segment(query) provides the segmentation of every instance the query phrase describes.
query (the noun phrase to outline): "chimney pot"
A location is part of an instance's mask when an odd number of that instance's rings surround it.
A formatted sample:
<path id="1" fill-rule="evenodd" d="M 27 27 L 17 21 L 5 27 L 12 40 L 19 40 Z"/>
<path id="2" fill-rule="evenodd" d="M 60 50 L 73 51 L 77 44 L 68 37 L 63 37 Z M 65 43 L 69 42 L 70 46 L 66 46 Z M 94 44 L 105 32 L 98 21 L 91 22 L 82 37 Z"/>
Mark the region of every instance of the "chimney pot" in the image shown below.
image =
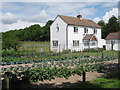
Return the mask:
<path id="1" fill-rule="evenodd" d="M 77 15 L 77 18 L 82 18 L 82 15 L 78 14 L 80 15 Z"/>

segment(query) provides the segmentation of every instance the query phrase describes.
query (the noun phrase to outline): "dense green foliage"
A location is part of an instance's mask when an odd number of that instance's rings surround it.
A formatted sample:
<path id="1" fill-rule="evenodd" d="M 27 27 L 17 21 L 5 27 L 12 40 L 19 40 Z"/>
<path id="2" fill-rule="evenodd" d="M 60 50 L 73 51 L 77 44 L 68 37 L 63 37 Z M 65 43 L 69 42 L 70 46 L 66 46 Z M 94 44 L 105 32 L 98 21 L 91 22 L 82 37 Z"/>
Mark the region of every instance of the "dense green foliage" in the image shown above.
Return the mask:
<path id="1" fill-rule="evenodd" d="M 120 30 L 120 23 L 116 17 L 114 16 L 113 16 L 109 19 L 108 23 L 106 23 L 102 20 L 98 22 L 98 26 L 99 24 L 102 28 L 102 38 L 105 39 L 109 33 L 111 33 L 116 32 Z"/>
<path id="2" fill-rule="evenodd" d="M 2 47 L 2 48 L 6 50 L 7 49 L 11 50 L 10 49 L 12 48 L 16 50 L 17 52 L 17 50 L 21 45 L 21 43 L 18 37 L 15 36 L 14 33 L 9 35 L 7 34 L 8 35 L 3 35 L 2 40 L 3 40 Z"/>
<path id="3" fill-rule="evenodd" d="M 51 20 L 49 20 L 46 24 L 46 25 L 42 27 L 39 25 L 38 24 L 32 25 L 29 27 L 27 27 L 23 29 L 16 30 L 12 30 L 2 33 L 2 38 L 3 44 L 2 42 L 3 48 L 4 49 L 8 49 L 12 48 L 16 50 L 17 50 L 18 46 L 19 48 L 21 44 L 20 45 L 20 41 L 50 41 L 50 25 L 51 25 L 53 21 Z"/>
<path id="4" fill-rule="evenodd" d="M 27 27 L 23 29 L 16 30 L 12 30 L 2 33 L 2 37 L 4 38 L 5 36 L 14 35 L 14 36 L 19 38 L 21 42 L 22 41 L 49 41 L 50 31 L 50 25 L 51 25 L 53 21 L 51 20 L 49 20 L 46 24 L 45 26 L 41 27 L 40 25 L 36 24 L 32 25 L 29 27 Z"/>

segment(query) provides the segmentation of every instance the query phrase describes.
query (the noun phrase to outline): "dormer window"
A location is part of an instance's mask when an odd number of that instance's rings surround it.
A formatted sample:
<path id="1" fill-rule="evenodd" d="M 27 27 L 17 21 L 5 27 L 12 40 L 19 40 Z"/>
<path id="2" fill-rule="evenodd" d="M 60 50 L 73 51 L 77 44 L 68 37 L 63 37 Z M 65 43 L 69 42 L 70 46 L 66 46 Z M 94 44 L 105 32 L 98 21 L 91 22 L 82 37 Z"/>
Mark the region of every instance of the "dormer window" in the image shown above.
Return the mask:
<path id="1" fill-rule="evenodd" d="M 88 28 L 84 28 L 84 33 L 88 33 Z"/>
<path id="2" fill-rule="evenodd" d="M 74 27 L 74 33 L 78 33 L 78 27 Z"/>
<path id="3" fill-rule="evenodd" d="M 93 32 L 95 34 L 97 34 L 97 30 L 95 28 Z"/>

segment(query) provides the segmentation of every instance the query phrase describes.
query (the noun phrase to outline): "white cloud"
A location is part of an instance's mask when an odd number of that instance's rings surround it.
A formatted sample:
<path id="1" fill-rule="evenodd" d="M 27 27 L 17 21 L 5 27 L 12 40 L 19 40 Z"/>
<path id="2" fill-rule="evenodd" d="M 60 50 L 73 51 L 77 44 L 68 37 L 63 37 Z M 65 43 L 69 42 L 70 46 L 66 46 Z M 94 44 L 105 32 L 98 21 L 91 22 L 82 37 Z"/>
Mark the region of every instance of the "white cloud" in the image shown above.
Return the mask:
<path id="1" fill-rule="evenodd" d="M 106 3 L 102 3 L 101 6 L 105 8 L 108 7 L 118 6 L 117 5 L 118 2 L 108 2 L 110 3 L 104 2 Z"/>
<path id="2" fill-rule="evenodd" d="M 103 16 L 103 20 L 106 22 L 108 22 L 109 18 L 113 15 L 116 17 L 118 17 L 118 8 L 114 8 L 108 12 L 105 12 L 107 13 Z"/>
<path id="3" fill-rule="evenodd" d="M 45 23 L 50 17 L 46 12 L 45 10 L 41 10 L 39 14 L 34 15 L 27 17 L 22 17 L 21 20 L 30 22 L 34 22 Z"/>
<path id="4" fill-rule="evenodd" d="M 8 12 L 3 15 L 2 16 L 2 23 L 4 24 L 8 24 L 17 23 L 18 19 L 19 20 L 30 22 L 34 22 L 45 23 L 50 17 L 46 12 L 45 10 L 41 10 L 39 14 L 34 15 L 30 16 L 18 16 L 13 14 L 9 12 Z"/>
<path id="5" fill-rule="evenodd" d="M 94 18 L 93 21 L 95 21 L 97 23 L 102 19 L 98 18 Z"/>
<path id="6" fill-rule="evenodd" d="M 105 15 L 101 18 L 103 19 L 98 18 L 94 18 L 94 20 L 96 23 L 101 20 L 103 20 L 106 24 L 108 21 L 110 17 L 111 19 L 112 15 L 113 15 L 118 18 L 118 8 L 111 8 L 113 9 L 105 13 Z"/>
<path id="7" fill-rule="evenodd" d="M 30 25 L 39 24 L 40 26 L 44 26 L 44 23 L 37 23 L 37 22 L 26 22 L 26 21 L 21 21 L 21 20 L 18 20 L 16 23 L 13 23 L 13 24 L 2 24 L 2 26 L 0 25 L 0 28 L 2 28 L 2 32 L 5 32 L 9 30 L 15 30 L 15 29 L 23 29 L 23 28 L 29 27 Z M 1 23 L 0 24 L 1 24 Z"/>
<path id="8" fill-rule="evenodd" d="M 89 17 L 93 15 L 94 15 L 97 10 L 98 9 L 96 9 L 92 7 L 93 8 L 86 8 L 80 9 L 80 13 L 81 13 L 83 17 Z"/>
<path id="9" fill-rule="evenodd" d="M 2 22 L 5 24 L 9 24 L 16 23 L 18 19 L 18 17 L 11 13 L 8 12 L 4 15 L 2 15 Z"/>

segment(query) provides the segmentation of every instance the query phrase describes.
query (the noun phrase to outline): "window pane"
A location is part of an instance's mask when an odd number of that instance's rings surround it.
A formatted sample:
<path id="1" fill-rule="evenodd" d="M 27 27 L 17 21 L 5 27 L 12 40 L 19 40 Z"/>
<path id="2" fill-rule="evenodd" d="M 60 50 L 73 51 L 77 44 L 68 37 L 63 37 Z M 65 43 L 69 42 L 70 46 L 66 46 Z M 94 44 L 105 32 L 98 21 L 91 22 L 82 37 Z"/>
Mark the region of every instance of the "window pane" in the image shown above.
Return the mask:
<path id="1" fill-rule="evenodd" d="M 57 25 L 56 29 L 58 29 L 56 31 L 58 32 L 59 31 L 59 27 Z"/>
<path id="2" fill-rule="evenodd" d="M 58 46 L 58 41 L 53 41 L 53 46 L 57 46 L 56 47 Z"/>
<path id="3" fill-rule="evenodd" d="M 84 33 L 88 33 L 88 28 L 84 28 Z"/>
<path id="4" fill-rule="evenodd" d="M 97 34 L 97 30 L 95 28 L 93 32 L 95 33 L 93 34 Z"/>
<path id="5" fill-rule="evenodd" d="M 79 41 L 77 40 L 73 40 L 73 46 L 79 46 Z"/>
<path id="6" fill-rule="evenodd" d="M 74 32 L 78 32 L 78 27 L 74 27 Z"/>

